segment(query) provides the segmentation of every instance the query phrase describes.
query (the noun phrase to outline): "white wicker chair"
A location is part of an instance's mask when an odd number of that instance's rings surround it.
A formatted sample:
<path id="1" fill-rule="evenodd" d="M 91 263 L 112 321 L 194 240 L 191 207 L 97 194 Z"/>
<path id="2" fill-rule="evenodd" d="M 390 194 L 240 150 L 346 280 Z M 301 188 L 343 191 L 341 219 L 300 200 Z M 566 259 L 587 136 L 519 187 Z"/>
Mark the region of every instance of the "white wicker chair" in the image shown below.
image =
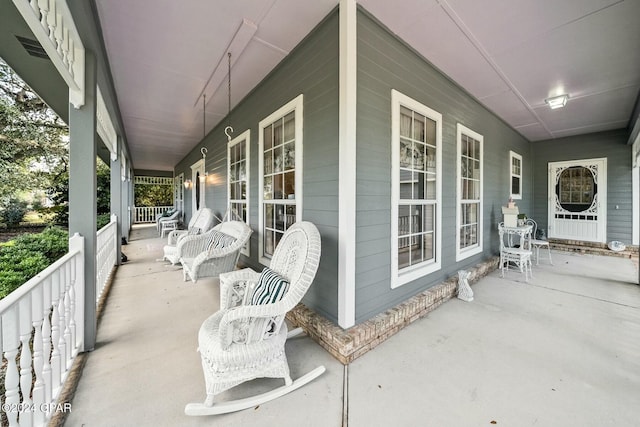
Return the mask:
<path id="1" fill-rule="evenodd" d="M 199 332 L 199 345 L 206 386 L 206 398 L 203 404 L 193 403 L 186 406 L 185 411 L 186 415 L 209 415 L 225 413 L 249 408 L 276 398 L 296 389 L 311 381 L 324 372 L 324 366 L 320 366 L 295 381 L 291 379 L 285 351 L 286 339 L 300 332 L 299 328 L 288 334 L 285 319 L 286 313 L 295 307 L 306 293 L 314 278 L 319 264 L 321 248 L 320 236 L 315 226 L 309 222 L 298 222 L 286 230 L 273 255 L 270 268 L 290 283 L 288 291 L 280 301 L 262 305 L 251 305 L 250 301 L 260 274 L 248 268 L 220 275 L 221 297 L 220 310 L 204 321 Z M 241 383 L 263 377 L 284 379 L 285 385 L 266 393 L 237 401 L 214 403 L 214 396 Z"/>
<path id="2" fill-rule="evenodd" d="M 195 284 L 200 277 L 216 277 L 223 273 L 233 271 L 239 258 L 240 252 L 252 234 L 251 228 L 242 221 L 226 221 L 219 224 L 210 231 L 201 236 L 187 236 L 179 244 L 179 260 L 182 265 L 185 282 L 190 278 Z M 213 232 L 221 232 L 236 239 L 233 243 L 225 247 L 208 249 Z"/>
<path id="3" fill-rule="evenodd" d="M 532 276 L 532 264 L 531 262 L 532 252 L 522 247 L 512 247 L 509 245 L 512 239 L 505 227 L 503 222 L 498 225 L 500 241 L 500 261 L 501 277 L 504 277 L 505 271 L 509 271 L 509 266 L 512 262 L 525 276 L 525 281 L 528 281 L 529 276 Z"/>
<path id="4" fill-rule="evenodd" d="M 162 260 L 167 260 L 174 264 L 178 263 L 181 255 L 178 249 L 178 243 L 187 236 L 199 235 L 207 232 L 213 227 L 216 217 L 212 210 L 208 208 L 204 208 L 197 211 L 190 221 L 187 230 L 174 230 L 169 233 L 167 244 L 163 248 L 163 256 Z"/>
<path id="5" fill-rule="evenodd" d="M 528 218 L 526 221 L 527 224 L 532 226 L 532 237 L 529 241 L 532 252 L 535 250 L 535 255 L 536 265 L 539 265 L 540 253 L 540 248 L 546 248 L 548 253 L 548 258 L 551 265 L 553 265 L 550 249 L 550 245 L 549 241 L 545 240 L 541 240 L 536 238 L 537 228 L 537 224 L 534 219 Z"/>

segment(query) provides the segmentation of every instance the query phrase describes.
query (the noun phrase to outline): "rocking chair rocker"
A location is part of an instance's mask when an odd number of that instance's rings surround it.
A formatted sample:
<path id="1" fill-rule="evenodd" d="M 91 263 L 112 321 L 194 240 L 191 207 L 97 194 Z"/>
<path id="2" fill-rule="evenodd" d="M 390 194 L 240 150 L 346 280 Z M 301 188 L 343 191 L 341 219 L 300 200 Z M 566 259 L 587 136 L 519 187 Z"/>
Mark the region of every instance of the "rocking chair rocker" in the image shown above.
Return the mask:
<path id="1" fill-rule="evenodd" d="M 285 314 L 295 307 L 305 294 L 314 279 L 319 263 L 321 248 L 320 236 L 316 227 L 311 222 L 297 222 L 286 231 L 274 252 L 269 268 L 265 268 L 261 275 L 249 268 L 220 275 L 221 309 L 203 322 L 199 332 L 199 345 L 206 386 L 206 398 L 204 403 L 190 403 L 185 408 L 185 415 L 210 415 L 227 413 L 254 407 L 286 394 L 310 382 L 326 371 L 323 365 L 292 382 L 285 352 L 285 343 L 287 339 L 301 332 L 301 328 L 287 333 Z M 214 403 L 214 396 L 244 382 L 263 377 L 284 379 L 285 385 L 269 392 L 248 398 L 229 402 Z"/>

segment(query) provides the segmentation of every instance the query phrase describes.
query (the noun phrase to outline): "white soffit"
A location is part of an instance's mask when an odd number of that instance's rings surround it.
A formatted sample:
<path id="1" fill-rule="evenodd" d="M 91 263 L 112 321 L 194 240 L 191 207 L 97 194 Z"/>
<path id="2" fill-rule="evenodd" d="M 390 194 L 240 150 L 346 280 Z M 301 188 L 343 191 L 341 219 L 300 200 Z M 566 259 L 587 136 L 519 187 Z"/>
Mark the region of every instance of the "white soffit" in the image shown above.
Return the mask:
<path id="1" fill-rule="evenodd" d="M 424 57 L 530 140 L 536 140 L 625 126 L 640 85 L 640 0 L 566 0 L 542 3 L 538 0 L 361 0 L 359 4 Z M 207 132 L 227 114 L 226 51 L 229 46 L 242 52 L 232 52 L 232 107 L 251 91 L 338 4 L 338 0 L 299 0 L 187 1 L 157 0 L 152 4 L 119 0 L 95 0 L 129 145 L 136 168 L 170 170 L 201 140 L 203 116 L 201 94 L 207 90 Z M 567 106 L 551 114 L 544 104 L 544 99 L 561 91 L 571 94 Z"/>

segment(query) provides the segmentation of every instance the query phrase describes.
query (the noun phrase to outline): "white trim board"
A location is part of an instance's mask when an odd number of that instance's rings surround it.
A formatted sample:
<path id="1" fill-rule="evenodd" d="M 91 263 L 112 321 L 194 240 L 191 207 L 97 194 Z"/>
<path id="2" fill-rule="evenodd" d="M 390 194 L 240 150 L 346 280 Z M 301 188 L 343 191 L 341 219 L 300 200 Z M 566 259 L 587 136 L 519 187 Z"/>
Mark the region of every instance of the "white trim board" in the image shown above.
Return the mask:
<path id="1" fill-rule="evenodd" d="M 340 42 L 339 75 L 339 226 L 338 263 L 338 324 L 345 329 L 355 325 L 356 234 L 356 184 L 357 180 L 356 167 L 356 117 L 357 79 L 357 9 L 355 0 L 340 0 L 339 7 L 340 12 L 339 23 Z"/>

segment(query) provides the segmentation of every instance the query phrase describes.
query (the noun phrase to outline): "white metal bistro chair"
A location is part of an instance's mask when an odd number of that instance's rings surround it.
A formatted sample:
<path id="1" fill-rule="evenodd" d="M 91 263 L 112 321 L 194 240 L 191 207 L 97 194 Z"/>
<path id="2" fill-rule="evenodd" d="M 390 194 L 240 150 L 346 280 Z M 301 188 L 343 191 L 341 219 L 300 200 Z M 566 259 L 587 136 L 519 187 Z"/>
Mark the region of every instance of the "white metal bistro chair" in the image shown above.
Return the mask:
<path id="1" fill-rule="evenodd" d="M 540 253 L 540 248 L 546 248 L 548 255 L 548 259 L 551 265 L 553 265 L 550 249 L 550 245 L 549 241 L 545 240 L 541 240 L 536 238 L 537 234 L 537 224 L 534 219 L 528 218 L 526 221 L 527 224 L 532 226 L 532 236 L 529 241 L 532 252 L 535 250 L 535 255 L 536 265 L 539 265 Z"/>
<path id="2" fill-rule="evenodd" d="M 213 211 L 208 208 L 202 208 L 196 212 L 189 222 L 187 230 L 174 230 L 169 233 L 167 243 L 163 248 L 163 256 L 162 260 L 167 260 L 173 264 L 177 264 L 181 256 L 178 247 L 179 243 L 185 238 L 189 236 L 195 236 L 206 233 L 213 227 L 216 217 Z"/>
<path id="3" fill-rule="evenodd" d="M 531 250 L 525 249 L 523 244 L 524 240 L 530 238 L 520 235 L 521 230 L 517 230 L 512 227 L 505 227 L 502 222 L 498 224 L 500 243 L 500 261 L 501 277 L 505 277 L 505 272 L 509 270 L 510 264 L 514 264 L 525 277 L 527 283 L 530 275 L 532 278 L 532 265 L 531 260 L 532 254 Z M 512 238 L 515 233 L 520 236 L 520 245 L 517 247 L 511 247 Z"/>
<path id="4" fill-rule="evenodd" d="M 219 224 L 203 235 L 185 237 L 179 245 L 179 260 L 183 268 L 183 276 L 185 281 L 191 279 L 195 284 L 200 277 L 217 277 L 222 273 L 233 271 L 236 267 L 240 252 L 252 234 L 251 228 L 245 223 L 241 221 L 226 221 Z"/>
<path id="5" fill-rule="evenodd" d="M 156 223 L 159 234 L 163 237 L 168 232 L 177 229 L 180 219 L 181 211 L 177 210 L 167 216 L 157 216 Z"/>
<path id="6" fill-rule="evenodd" d="M 226 413 L 254 407 L 288 393 L 308 383 L 324 372 L 324 366 L 320 366 L 294 381 L 291 378 L 285 350 L 285 343 L 288 338 L 301 332 L 299 328 L 288 333 L 285 318 L 286 313 L 295 307 L 306 293 L 314 278 L 319 264 L 321 249 L 320 236 L 316 227 L 311 222 L 297 222 L 286 231 L 275 250 L 269 268 L 260 273 L 247 269 L 220 275 L 221 297 L 220 310 L 204 321 L 199 332 L 199 347 L 206 384 L 206 398 L 204 403 L 190 403 L 185 408 L 186 415 L 210 415 Z M 236 401 L 214 403 L 214 396 L 244 382 L 263 377 L 284 379 L 285 385 L 263 394 Z M 288 281 L 288 290 L 284 290 Z"/>

